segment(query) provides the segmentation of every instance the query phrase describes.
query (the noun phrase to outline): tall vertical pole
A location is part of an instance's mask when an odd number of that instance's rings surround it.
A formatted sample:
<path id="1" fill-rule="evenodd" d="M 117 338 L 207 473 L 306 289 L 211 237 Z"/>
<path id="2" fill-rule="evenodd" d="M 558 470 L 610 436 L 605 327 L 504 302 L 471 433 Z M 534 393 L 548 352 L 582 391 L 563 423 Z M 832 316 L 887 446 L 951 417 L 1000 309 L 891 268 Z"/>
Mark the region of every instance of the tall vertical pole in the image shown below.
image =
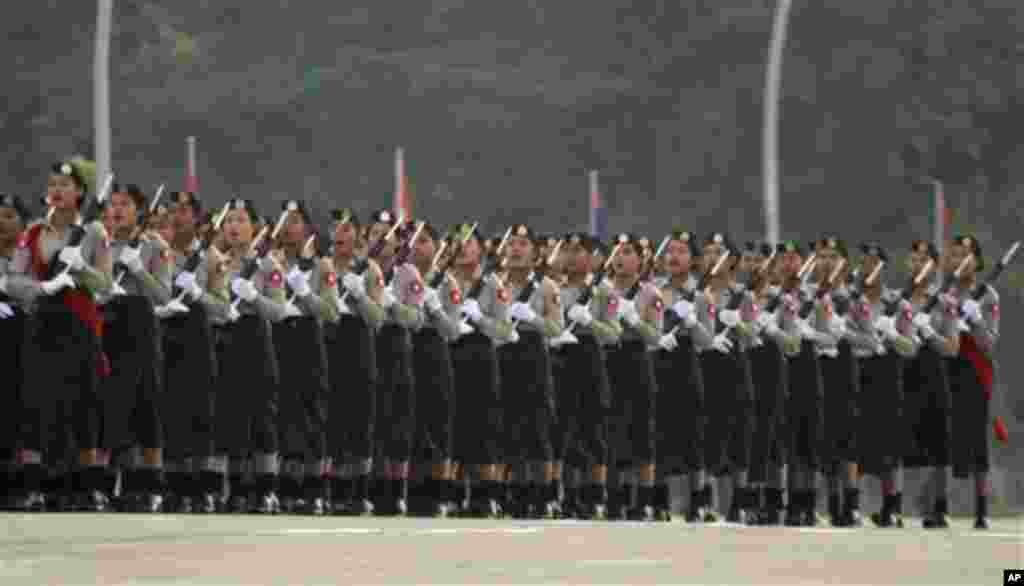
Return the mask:
<path id="1" fill-rule="evenodd" d="M 110 173 L 112 168 L 109 87 L 109 74 L 110 46 L 113 12 L 113 0 L 98 0 L 97 21 L 95 46 L 93 79 L 94 85 L 94 144 L 97 181 Z"/>
<path id="2" fill-rule="evenodd" d="M 193 135 L 186 138 L 186 167 L 185 190 L 194 193 L 198 193 L 198 181 L 196 163 L 196 139 Z"/>
<path id="3" fill-rule="evenodd" d="M 778 139 L 779 133 L 779 107 L 783 60 L 791 2 L 791 0 L 778 0 L 775 15 L 769 58 L 766 70 L 766 79 L 763 103 L 763 187 L 764 209 L 767 241 L 774 246 L 778 244 L 780 236 Z"/>

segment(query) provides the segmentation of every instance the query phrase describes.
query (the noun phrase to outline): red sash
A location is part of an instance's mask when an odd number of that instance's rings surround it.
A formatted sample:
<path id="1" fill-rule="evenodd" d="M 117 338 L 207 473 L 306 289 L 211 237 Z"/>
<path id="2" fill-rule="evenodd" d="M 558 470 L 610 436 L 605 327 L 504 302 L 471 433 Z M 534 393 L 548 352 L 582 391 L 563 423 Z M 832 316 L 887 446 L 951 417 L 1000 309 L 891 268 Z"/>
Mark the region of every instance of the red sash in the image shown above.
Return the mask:
<path id="1" fill-rule="evenodd" d="M 960 339 L 960 355 L 972 364 L 979 383 L 983 389 L 986 400 L 991 400 L 994 376 L 994 367 L 992 362 L 982 351 L 973 335 L 961 332 Z M 1008 429 L 1002 417 L 997 415 L 993 421 L 993 432 L 997 440 L 1004 445 L 1009 443 Z"/>
<path id="2" fill-rule="evenodd" d="M 62 302 L 66 307 L 95 333 L 97 340 L 102 340 L 103 332 L 103 319 L 98 307 L 90 294 L 78 289 L 65 289 L 62 293 Z M 39 280 L 45 280 L 49 266 L 39 247 L 39 242 L 44 226 L 39 224 L 29 229 L 25 245 L 29 249 L 31 262 L 31 271 L 34 277 Z M 100 376 L 104 377 L 110 374 L 110 365 L 107 357 L 100 349 L 98 359 L 97 368 Z"/>

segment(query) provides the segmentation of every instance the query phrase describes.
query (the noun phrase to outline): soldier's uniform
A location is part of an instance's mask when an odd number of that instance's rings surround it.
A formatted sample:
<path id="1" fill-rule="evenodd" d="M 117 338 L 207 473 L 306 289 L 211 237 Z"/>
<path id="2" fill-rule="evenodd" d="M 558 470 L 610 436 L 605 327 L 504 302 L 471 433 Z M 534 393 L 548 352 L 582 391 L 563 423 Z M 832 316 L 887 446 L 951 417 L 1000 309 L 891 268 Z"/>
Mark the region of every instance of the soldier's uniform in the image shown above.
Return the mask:
<path id="1" fill-rule="evenodd" d="M 950 433 L 951 399 L 947 360 L 955 356 L 953 349 L 945 341 L 959 336 L 957 306 L 947 297 L 940 299 L 930 311 L 926 311 L 930 298 L 940 292 L 936 286 L 926 286 L 919 297 L 916 293 L 910 300 L 915 322 L 922 342 L 915 357 L 907 362 L 904 373 L 905 418 L 910 427 L 905 465 L 909 467 L 930 468 L 931 476 L 927 485 L 934 494 L 933 510 L 925 515 L 924 526 L 928 528 L 947 527 L 949 469 L 951 453 Z M 939 262 L 937 251 L 931 243 L 914 242 L 913 249 L 929 256 L 933 262 Z"/>
<path id="2" fill-rule="evenodd" d="M 281 507 L 276 493 L 280 465 L 278 460 L 279 444 L 277 422 L 280 381 L 280 370 L 272 339 L 272 324 L 286 318 L 284 277 L 267 256 L 247 261 L 256 263 L 251 275 L 243 274 L 246 262 L 232 255 L 223 275 L 217 275 L 229 286 L 232 293 L 233 320 L 218 329 L 218 354 L 222 380 L 232 382 L 218 386 L 216 412 L 216 449 L 229 457 L 231 468 L 231 508 L 236 511 L 250 510 L 261 513 L 276 513 Z M 248 199 L 231 201 L 230 209 L 247 211 L 250 218 L 258 218 L 253 205 Z M 248 482 L 241 466 L 248 458 L 252 482 Z"/>
<path id="3" fill-rule="evenodd" d="M 378 376 L 375 337 L 385 318 L 385 312 L 379 302 L 384 285 L 382 272 L 376 262 L 369 260 L 364 274 L 353 274 L 351 263 L 341 265 L 335 259 L 321 273 L 321 293 L 329 302 L 325 338 L 327 350 L 330 384 L 327 439 L 330 453 L 335 459 L 336 476 L 332 481 L 332 496 L 334 512 L 340 514 L 366 514 L 372 512 L 371 487 L 376 415 L 376 385 Z M 339 224 L 350 222 L 358 233 L 359 221 L 348 209 L 334 212 L 334 232 Z M 347 279 L 352 287 L 344 286 Z"/>
<path id="4" fill-rule="evenodd" d="M 608 461 L 607 416 L 611 401 L 611 392 L 606 365 L 606 348 L 617 345 L 623 329 L 618 319 L 618 300 L 607 283 L 592 283 L 593 291 L 583 314 L 586 324 L 575 322 L 571 330 L 577 342 L 561 344 L 556 352 L 563 362 L 556 381 L 558 428 L 561 433 L 556 436 L 557 460 L 564 461 L 571 469 L 588 472 L 589 477 L 579 489 L 576 513 L 583 518 L 603 518 L 606 514 L 606 481 Z M 562 286 L 560 290 L 561 306 L 574 314 L 580 312 L 572 309 L 583 297 L 585 287 Z M 579 244 L 589 251 L 593 250 L 594 242 L 586 234 L 572 234 L 567 237 L 572 244 Z"/>
<path id="5" fill-rule="evenodd" d="M 465 297 L 462 309 L 475 331 L 459 338 L 452 346 L 452 357 L 455 374 L 456 413 L 455 420 L 455 458 L 465 466 L 479 466 L 481 470 L 497 465 L 501 458 L 500 442 L 503 437 L 503 422 L 501 404 L 501 390 L 496 348 L 515 336 L 515 331 L 508 319 L 507 312 L 510 295 L 494 274 L 481 274 L 473 281 L 460 283 Z M 497 504 L 501 499 L 502 485 L 495 479 L 480 479 L 473 487 L 467 513 L 474 516 L 496 516 L 501 513 Z M 475 230 L 473 236 L 483 248 L 484 240 Z"/>
<path id="6" fill-rule="evenodd" d="M 498 348 L 499 370 L 502 375 L 502 389 L 504 428 L 504 462 L 532 467 L 532 477 L 513 484 L 511 495 L 517 510 L 512 512 L 520 517 L 550 517 L 554 515 L 554 504 L 558 499 L 556 488 L 542 477 L 545 463 L 553 464 L 554 456 L 551 440 L 551 427 L 555 414 L 553 376 L 547 341 L 561 334 L 563 323 L 557 285 L 549 278 L 537 275 L 535 280 L 530 279 L 522 286 L 509 286 L 509 296 L 515 301 L 509 306 L 510 315 L 521 310 L 528 318 L 517 322 L 518 340 Z M 527 238 L 539 245 L 532 231 L 526 225 L 513 226 L 513 236 Z"/>
<path id="7" fill-rule="evenodd" d="M 101 387 L 102 429 L 102 446 L 124 456 L 134 446 L 150 449 L 162 449 L 163 443 L 161 412 L 164 390 L 162 333 L 154 308 L 170 301 L 171 289 L 171 258 L 156 241 L 140 240 L 136 248 L 131 240 L 119 239 L 112 242 L 111 253 L 115 261 L 115 286 L 112 292 L 99 298 L 102 307 L 104 326 L 104 350 L 111 362 L 111 375 L 104 379 Z M 162 509 L 163 476 L 162 465 L 144 465 L 125 468 L 120 508 L 127 510 L 157 512 Z M 129 186 L 128 192 L 137 192 L 136 205 L 141 208 L 146 205 L 141 193 Z"/>
<path id="8" fill-rule="evenodd" d="M 214 513 L 222 501 L 225 472 L 224 463 L 215 460 L 215 413 L 218 368 L 215 329 L 228 323 L 229 294 L 225 283 L 213 286 L 209 276 L 217 270 L 218 261 L 211 260 L 211 255 L 219 255 L 214 249 L 202 250 L 201 242 L 195 239 L 185 250 L 172 250 L 173 302 L 157 309 L 163 334 L 164 368 L 164 400 L 161 410 L 167 460 L 182 465 L 181 469 L 167 473 L 167 483 L 174 510 L 183 513 L 191 512 Z M 191 206 L 197 216 L 201 205 L 196 195 L 188 192 L 179 192 L 171 196 L 177 206 Z M 192 470 L 185 469 L 185 462 L 192 459 Z"/>
<path id="9" fill-rule="evenodd" d="M 329 490 L 326 442 L 327 406 L 329 389 L 327 357 L 322 325 L 329 312 L 329 303 L 321 297 L 320 266 L 315 257 L 316 251 L 299 250 L 297 255 L 285 253 L 274 257 L 285 277 L 287 294 L 286 317 L 272 326 L 274 346 L 281 372 L 279 423 L 282 455 L 286 469 L 280 480 L 280 495 L 284 510 L 320 515 L 324 513 Z M 289 201 L 284 204 L 285 211 L 299 215 L 306 226 L 310 226 L 310 219 L 301 202 Z"/>
<path id="10" fill-rule="evenodd" d="M 973 476 L 975 482 L 976 508 L 976 529 L 988 528 L 988 500 L 991 489 L 989 476 L 991 441 L 989 434 L 992 423 L 991 397 L 996 366 L 993 355 L 1000 335 L 1000 310 L 998 293 L 991 285 L 983 284 L 969 290 L 953 289 L 950 293 L 960 306 L 963 324 L 960 328 L 960 345 L 958 355 L 948 361 L 952 400 L 952 456 L 953 476 L 958 479 Z M 983 256 L 977 239 L 971 236 L 959 236 L 954 239 L 954 245 L 965 247 L 978 261 L 977 270 L 984 270 Z"/>
<path id="11" fill-rule="evenodd" d="M 25 496 L 26 489 L 24 471 L 19 462 L 21 452 L 19 431 L 23 415 L 22 403 L 24 399 L 21 388 L 23 372 L 22 363 L 22 351 L 26 320 L 25 308 L 27 299 L 20 299 L 15 296 L 18 292 L 15 286 L 8 288 L 8 277 L 17 247 L 16 241 L 12 250 L 0 252 L 0 372 L 5 373 L 5 389 L 0 392 L 0 510 L 15 508 Z M 0 194 L 0 209 L 5 208 L 12 210 L 17 218 L 17 228 L 23 228 L 16 236 L 22 238 L 24 224 L 28 221 L 28 212 L 19 196 L 8 194 Z"/>

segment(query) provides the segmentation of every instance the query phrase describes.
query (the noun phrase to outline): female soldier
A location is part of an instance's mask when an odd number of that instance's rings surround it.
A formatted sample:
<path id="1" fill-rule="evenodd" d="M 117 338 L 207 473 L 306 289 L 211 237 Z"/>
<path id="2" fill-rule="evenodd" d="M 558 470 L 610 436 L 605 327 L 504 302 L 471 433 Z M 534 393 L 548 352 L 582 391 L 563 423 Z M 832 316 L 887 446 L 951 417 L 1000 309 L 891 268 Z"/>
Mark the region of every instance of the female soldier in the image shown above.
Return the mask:
<path id="1" fill-rule="evenodd" d="M 655 426 L 657 386 L 651 354 L 659 347 L 664 305 L 659 291 L 652 284 L 640 281 L 644 263 L 643 248 L 639 240 L 631 234 L 620 234 L 615 241 L 621 246 L 614 260 L 613 294 L 621 297 L 619 315 L 624 324 L 621 345 L 608 352 L 608 369 L 613 396 L 614 417 L 618 418 L 614 451 L 618 452 L 614 460 L 619 466 L 638 469 L 639 483 L 637 505 L 633 508 L 628 507 L 629 495 L 620 490 L 608 516 L 621 519 L 623 510 L 628 518 L 638 520 L 654 520 L 653 499 L 655 475 Z M 620 468 L 620 481 L 626 471 Z"/>
<path id="2" fill-rule="evenodd" d="M 163 330 L 165 369 L 165 402 L 162 409 L 167 459 L 179 468 L 167 474 L 169 493 L 178 502 L 170 503 L 177 512 L 214 513 L 221 502 L 227 463 L 219 460 L 214 446 L 215 428 L 216 383 L 218 368 L 214 327 L 226 325 L 230 303 L 228 290 L 222 278 L 216 284 L 210 276 L 218 273 L 220 254 L 215 246 L 209 246 L 204 252 L 203 245 L 197 238 L 197 223 L 202 210 L 198 195 L 188 192 L 177 192 L 171 195 L 172 208 L 166 221 L 174 226 L 174 240 L 169 240 L 175 300 L 157 309 Z M 205 256 L 195 258 L 196 267 L 188 266 L 192 257 L 206 252 Z"/>
<path id="3" fill-rule="evenodd" d="M 330 454 L 335 458 L 335 476 L 332 480 L 333 513 L 363 515 L 373 513 L 370 488 L 373 466 L 377 370 L 375 336 L 386 316 L 381 303 L 383 292 L 383 276 L 379 265 L 370 258 L 364 273 L 360 275 L 353 271 L 360 239 L 360 226 L 358 218 L 350 209 L 332 211 L 333 256 L 321 269 L 321 290 L 329 302 L 325 337 L 329 363 L 330 385 L 328 441 Z"/>
<path id="4" fill-rule="evenodd" d="M 126 460 L 120 509 L 135 512 L 161 512 L 163 504 L 163 437 L 160 410 L 163 392 L 163 358 L 161 334 L 153 308 L 170 302 L 171 286 L 170 256 L 153 240 L 142 240 L 138 220 L 140 210 L 147 210 L 146 197 L 136 185 L 129 185 L 124 188 L 114 187 L 108 206 L 113 227 L 111 253 L 117 260 L 114 294 L 102 296 L 104 327 L 104 349 L 111 362 L 111 376 L 104 379 L 101 391 L 103 415 L 103 446 Z M 135 445 L 142 448 L 141 460 L 129 452 Z"/>
<path id="5" fill-rule="evenodd" d="M 582 487 L 577 480 L 566 484 L 566 491 L 579 486 L 577 516 L 586 519 L 604 519 L 607 514 L 606 488 L 608 472 L 607 414 L 610 407 L 611 393 L 605 359 L 605 349 L 618 343 L 622 330 L 618 317 L 618 300 L 603 277 L 604 271 L 593 262 L 594 239 L 583 232 L 567 235 L 568 243 L 564 251 L 564 266 L 568 278 L 561 290 L 561 305 L 568 308 L 567 319 L 572 322 L 571 331 L 578 341 L 560 346 L 563 363 L 561 375 L 557 380 L 559 419 L 564 433 L 557 444 L 561 456 L 571 468 L 570 476 L 588 475 Z M 594 288 L 588 304 L 581 304 L 580 300 L 587 288 Z"/>
<path id="6" fill-rule="evenodd" d="M 99 221 L 78 227 L 79 208 L 84 201 L 86 186 L 79 171 L 70 163 L 57 163 L 52 167 L 47 186 L 47 197 L 53 212 L 49 223 L 32 225 L 16 253 L 7 286 L 22 292 L 16 296 L 30 302 L 35 307 L 26 330 L 25 353 L 22 389 L 26 400 L 24 470 L 30 498 L 21 504 L 37 509 L 45 505 L 41 495 L 42 453 L 46 441 L 67 439 L 66 430 L 56 428 L 65 423 L 65 414 L 74 413 L 80 468 L 72 476 L 72 491 L 76 496 L 73 507 L 88 510 L 105 510 L 113 485 L 100 460 L 98 430 L 95 415 L 99 377 L 110 373 L 101 349 L 102 319 L 93 296 L 108 291 L 112 284 L 112 262 L 107 235 Z M 67 246 L 73 239 L 80 240 L 78 246 Z"/>
<path id="7" fill-rule="evenodd" d="M 443 517 L 449 514 L 448 503 L 453 501 L 451 468 L 452 432 L 454 413 L 454 375 L 449 345 L 470 328 L 462 324 L 460 312 L 462 293 L 454 279 L 448 274 L 436 275 L 434 261 L 437 251 L 437 233 L 431 225 L 426 224 L 413 245 L 412 260 L 420 274 L 427 277 L 427 286 L 424 298 L 425 321 L 422 327 L 413 333 L 413 362 L 417 401 L 416 430 L 414 441 L 416 452 L 415 466 L 430 468 L 425 481 L 417 484 L 417 490 L 409 489 L 417 498 L 410 497 L 410 506 L 417 514 Z M 440 282 L 436 289 L 429 286 L 439 278 Z"/>
<path id="8" fill-rule="evenodd" d="M 499 374 L 496 347 L 507 340 L 515 339 L 515 331 L 507 317 L 509 294 L 493 273 L 485 273 L 482 264 L 484 237 L 472 226 L 465 224 L 458 226 L 460 236 L 470 235 L 456 257 L 454 275 L 460 289 L 466 293 L 461 309 L 475 331 L 459 338 L 452 346 L 452 357 L 455 374 L 456 417 L 455 424 L 455 456 L 462 464 L 468 480 L 470 466 L 474 466 L 474 482 L 466 513 L 475 517 L 496 517 L 502 514 L 498 504 L 501 499 L 502 487 L 498 474 L 498 464 L 501 459 L 499 442 L 502 437 L 502 418 Z"/>
<path id="9" fill-rule="evenodd" d="M 284 282 L 282 275 L 267 257 L 253 258 L 254 223 L 259 217 L 252 201 L 236 199 L 230 202 L 223 228 L 225 243 L 229 248 L 223 270 L 211 284 L 215 288 L 227 282 L 236 300 L 231 322 L 220 329 L 219 356 L 222 376 L 217 395 L 217 450 L 228 456 L 232 474 L 231 507 L 234 511 L 270 514 L 280 511 L 276 492 L 279 467 L 276 416 L 280 381 L 279 368 L 272 340 L 271 323 L 280 321 L 286 316 Z M 254 481 L 250 484 L 245 482 L 242 475 L 246 456 L 248 456 Z"/>
<path id="10" fill-rule="evenodd" d="M 278 419 L 286 474 L 281 480 L 280 496 L 284 510 L 318 515 L 324 514 L 328 490 L 328 462 L 325 442 L 328 392 L 328 370 L 322 323 L 328 315 L 328 303 L 321 296 L 320 266 L 314 259 L 316 248 L 315 234 L 305 207 L 298 201 L 286 201 L 282 211 L 287 214 L 278 241 L 280 247 L 269 253 L 275 265 L 284 276 L 290 295 L 286 306 L 287 318 L 272 325 L 273 339 L 282 379 L 279 415 Z"/>
<path id="11" fill-rule="evenodd" d="M 976 514 L 975 529 L 988 529 L 988 500 L 991 491 L 990 470 L 990 442 L 989 437 L 992 384 L 995 369 L 994 354 L 1000 331 L 999 295 L 991 285 L 977 283 L 977 271 L 984 269 L 984 259 L 979 242 L 972 236 L 957 236 L 952 243 L 945 270 L 951 275 L 967 260 L 951 293 L 952 298 L 958 303 L 963 325 L 958 325 L 960 332 L 959 353 L 947 362 L 950 378 L 953 414 L 951 431 L 953 476 L 958 479 L 972 476 L 975 481 Z"/>
<path id="12" fill-rule="evenodd" d="M 932 492 L 934 501 L 932 510 L 924 515 L 923 526 L 927 528 L 947 528 L 949 471 L 951 449 L 950 438 L 951 399 L 947 360 L 958 355 L 960 342 L 955 302 L 951 304 L 948 296 L 943 296 L 930 313 L 924 311 L 935 291 L 932 286 L 931 271 L 925 272 L 928 261 L 937 270 L 940 259 L 935 246 L 929 242 L 918 240 L 912 244 L 910 258 L 911 273 L 913 277 L 910 303 L 914 312 L 914 321 L 922 342 L 916 356 L 908 361 L 904 373 L 904 385 L 906 420 L 911 425 L 910 440 L 906 466 L 930 467 L 930 477 L 924 485 L 925 493 Z"/>
<path id="13" fill-rule="evenodd" d="M 18 501 L 26 496 L 23 471 L 18 463 L 20 453 L 18 431 L 21 426 L 23 398 L 21 394 L 22 372 L 22 348 L 24 340 L 25 312 L 27 298 L 21 299 L 15 296 L 19 291 L 13 286 L 8 290 L 8 274 L 29 215 L 19 196 L 5 193 L 0 195 L 0 372 L 4 372 L 10 382 L 0 394 L 0 509 L 17 508 Z"/>
<path id="14" fill-rule="evenodd" d="M 508 314 L 516 323 L 520 339 L 499 348 L 499 368 L 501 373 L 505 422 L 505 455 L 507 464 L 517 464 L 525 474 L 519 475 L 524 482 L 513 487 L 521 488 L 521 494 L 512 496 L 518 505 L 517 516 L 524 518 L 552 518 L 555 514 L 558 498 L 553 481 L 554 457 L 550 437 L 551 422 L 554 416 L 554 391 L 548 341 L 562 333 L 563 321 L 557 285 L 550 278 L 533 274 L 536 263 L 538 243 L 532 230 L 524 224 L 514 225 L 506 250 L 507 284 L 512 302 Z"/>

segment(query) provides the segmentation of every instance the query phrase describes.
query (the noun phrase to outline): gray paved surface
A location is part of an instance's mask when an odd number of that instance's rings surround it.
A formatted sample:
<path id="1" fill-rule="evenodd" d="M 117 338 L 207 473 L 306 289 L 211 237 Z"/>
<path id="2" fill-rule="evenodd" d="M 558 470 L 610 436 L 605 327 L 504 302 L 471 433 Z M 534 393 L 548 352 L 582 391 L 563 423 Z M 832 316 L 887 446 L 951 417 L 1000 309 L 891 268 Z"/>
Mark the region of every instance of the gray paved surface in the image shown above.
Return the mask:
<path id="1" fill-rule="evenodd" d="M 975 532 L 961 519 L 949 532 L 925 532 L 921 529 L 887 530 L 786 529 L 721 526 L 691 527 L 681 523 L 646 525 L 627 523 L 539 522 L 390 519 L 219 517 L 214 516 L 52 515 L 0 515 L 0 585 L 22 584 L 447 584 L 492 583 L 537 584 L 596 583 L 645 584 L 930 584 L 965 584 L 975 586 L 1001 584 L 1003 568 L 1024 567 L 1024 518 L 996 519 L 990 532 Z"/>

